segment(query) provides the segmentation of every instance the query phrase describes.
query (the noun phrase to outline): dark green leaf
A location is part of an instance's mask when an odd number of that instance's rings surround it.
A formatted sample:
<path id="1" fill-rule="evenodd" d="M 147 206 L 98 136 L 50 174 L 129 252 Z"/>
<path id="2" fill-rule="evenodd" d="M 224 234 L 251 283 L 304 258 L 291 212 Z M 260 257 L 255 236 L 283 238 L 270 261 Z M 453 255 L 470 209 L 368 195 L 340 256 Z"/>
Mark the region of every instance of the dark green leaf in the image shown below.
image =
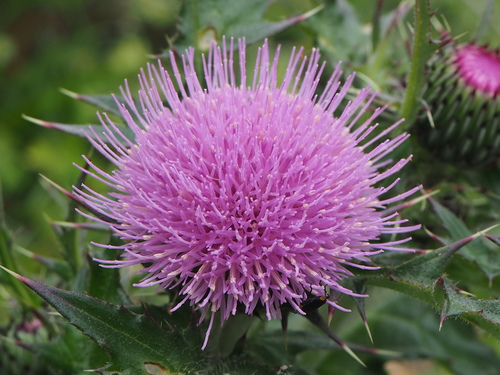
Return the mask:
<path id="1" fill-rule="evenodd" d="M 145 364 L 156 364 L 167 369 L 171 372 L 183 373 L 187 374 L 203 368 L 204 359 L 200 350 L 201 344 L 199 335 L 190 329 L 171 326 L 163 328 L 156 322 L 144 315 L 135 314 L 123 307 L 105 302 L 92 297 L 51 287 L 18 275 L 18 278 L 48 302 L 75 326 L 107 350 L 111 358 L 110 362 L 105 368 L 104 373 L 120 372 L 133 375 L 146 374 Z"/>
<path id="2" fill-rule="evenodd" d="M 168 313 L 166 308 L 147 308 L 144 314 L 138 314 L 121 306 L 111 304 L 93 297 L 48 286 L 10 272 L 18 279 L 41 296 L 75 326 L 105 349 L 110 357 L 110 362 L 98 372 L 105 374 L 144 375 L 155 373 L 160 370 L 164 373 L 174 373 L 179 375 L 198 374 L 218 374 L 222 373 L 275 375 L 277 370 L 260 363 L 243 354 L 235 354 L 223 360 L 208 361 L 205 353 L 201 351 L 201 336 L 198 329 L 193 328 L 190 308 L 182 309 L 173 314 Z M 291 368 L 283 368 L 280 374 L 296 374 Z"/>
<path id="3" fill-rule="evenodd" d="M 88 292 L 92 296 L 116 304 L 126 304 L 130 302 L 123 289 L 120 282 L 120 276 L 119 269 L 110 269 L 101 267 L 99 263 L 89 258 L 88 260 L 90 268 L 90 280 Z M 116 258 L 116 252 L 109 250 L 102 250 L 95 256 L 101 259 L 112 260 Z"/>

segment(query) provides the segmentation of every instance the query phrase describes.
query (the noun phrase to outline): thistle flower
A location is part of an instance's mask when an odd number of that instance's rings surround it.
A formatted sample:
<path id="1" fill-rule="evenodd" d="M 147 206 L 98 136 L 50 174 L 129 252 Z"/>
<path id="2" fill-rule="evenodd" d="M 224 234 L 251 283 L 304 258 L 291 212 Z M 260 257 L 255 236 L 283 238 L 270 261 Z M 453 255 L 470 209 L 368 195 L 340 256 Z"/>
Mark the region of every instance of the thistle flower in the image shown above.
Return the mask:
<path id="1" fill-rule="evenodd" d="M 318 64 L 320 53 L 315 49 L 308 58 L 302 55 L 304 49 L 293 50 L 283 79 L 278 79 L 278 52 L 271 58 L 267 42 L 259 49 L 253 73 L 248 81 L 244 40 L 239 40 L 239 64 L 234 63 L 235 51 L 233 40 L 228 47 L 213 44 L 203 62 L 203 80 L 196 74 L 193 48 L 185 52 L 181 69 L 170 54 L 173 77 L 159 64 L 140 73 L 139 105 L 135 102 L 127 85 L 121 90 L 126 102 L 120 106 L 122 114 L 136 138 L 132 141 L 105 115 L 100 119 L 106 131 L 88 135 L 93 146 L 117 167 L 110 175 L 85 158 L 93 170 L 90 175 L 108 184 L 114 191 L 105 196 L 85 186 L 75 192 L 94 214 L 88 216 L 106 223 L 125 243 L 117 247 L 101 244 L 105 247 L 123 250 L 122 260 L 98 260 L 105 267 L 126 267 L 140 264 L 145 277 L 135 286 L 177 290 L 181 298 L 173 311 L 187 302 L 201 312 L 201 322 L 207 314 L 211 316 L 205 344 L 214 320 L 214 312 L 220 311 L 222 321 L 241 310 L 250 315 L 262 307 L 268 319 L 280 318 L 283 304 L 302 314 L 301 302 L 312 295 L 323 296 L 326 288 L 349 295 L 356 294 L 341 285 L 342 279 L 352 274 L 345 266 L 371 269 L 368 257 L 386 250 L 399 250 L 398 245 L 409 239 L 387 242 L 380 241 L 381 234 L 405 233 L 414 230 L 416 226 L 405 227 L 395 213 L 384 217 L 383 209 L 387 204 L 404 199 L 419 187 L 391 198 L 380 198 L 397 183 L 397 179 L 387 187 L 378 186 L 379 182 L 398 172 L 411 158 L 391 163 L 383 158 L 408 138 L 405 133 L 391 140 L 384 138 L 399 122 L 375 135 L 373 121 L 383 109 L 377 109 L 360 125 L 358 120 L 369 110 L 374 94 L 364 88 L 354 100 L 338 110 L 353 80 L 351 75 L 343 86 L 339 81 L 341 74 L 338 65 L 320 96 L 315 95 L 324 66 Z M 330 305 L 342 309 L 335 301 L 327 301 Z"/>
<path id="2" fill-rule="evenodd" d="M 500 156 L 500 103 L 499 99 L 500 89 L 500 56 L 497 51 L 490 50 L 486 47 L 472 44 L 459 45 L 453 43 L 437 54 L 431 61 L 427 86 L 423 95 L 423 99 L 427 104 L 431 122 L 423 115 L 414 127 L 422 144 L 434 155 L 443 160 L 466 166 L 477 166 L 490 162 Z"/>

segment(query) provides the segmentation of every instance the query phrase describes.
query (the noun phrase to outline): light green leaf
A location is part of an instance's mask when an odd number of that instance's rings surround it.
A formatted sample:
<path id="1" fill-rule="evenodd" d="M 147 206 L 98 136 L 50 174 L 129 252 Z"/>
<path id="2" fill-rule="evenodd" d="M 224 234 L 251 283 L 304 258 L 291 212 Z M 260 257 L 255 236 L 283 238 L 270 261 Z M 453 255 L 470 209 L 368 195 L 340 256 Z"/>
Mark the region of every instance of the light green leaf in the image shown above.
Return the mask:
<path id="1" fill-rule="evenodd" d="M 494 249 L 483 242 L 482 238 L 478 238 L 474 242 L 463 247 L 460 252 L 467 260 L 477 263 L 479 267 L 488 277 L 491 282 L 494 277 L 500 275 L 500 262 L 498 262 L 498 257 L 500 253 L 500 249 Z M 449 210 L 431 198 L 432 205 L 450 235 L 450 242 L 456 241 L 460 239 L 471 235 L 472 231 L 470 231 L 464 223 Z"/>
<path id="2" fill-rule="evenodd" d="M 97 262 L 89 258 L 88 259 L 90 269 L 89 278 L 89 286 L 88 293 L 92 296 L 116 304 L 126 304 L 131 303 L 125 293 L 120 282 L 120 276 L 119 269 L 110 269 L 101 267 Z M 116 259 L 116 252 L 107 249 L 99 252 L 96 256 L 101 259 L 111 260 Z"/>
<path id="3" fill-rule="evenodd" d="M 222 36 L 237 38 L 246 37 L 246 43 L 251 43 L 261 40 L 302 21 L 322 8 L 317 8 L 306 13 L 280 22 L 269 22 L 264 20 L 264 13 L 271 3 L 267 0 L 256 0 L 252 1 L 242 0 L 185 0 L 181 15 L 180 29 L 183 36 L 176 44 L 176 48 L 181 51 L 190 46 L 202 51 L 207 50 L 211 41 L 221 42 Z"/>
<path id="4" fill-rule="evenodd" d="M 69 281 L 73 277 L 73 273 L 69 264 L 65 261 L 58 259 L 43 256 L 32 252 L 19 246 L 15 246 L 15 250 L 27 257 L 34 260 L 42 265 L 50 272 L 53 273 L 65 281 Z M 6 264 L 5 267 L 10 268 Z"/>
<path id="5" fill-rule="evenodd" d="M 363 26 L 358 17 L 353 7 L 346 0 L 340 0 L 328 5 L 319 13 L 307 21 L 308 26 L 312 28 L 318 36 L 318 44 L 322 51 L 326 53 L 335 61 L 344 61 L 348 64 L 358 64 L 365 61 L 370 48 L 370 36 L 363 31 Z"/>

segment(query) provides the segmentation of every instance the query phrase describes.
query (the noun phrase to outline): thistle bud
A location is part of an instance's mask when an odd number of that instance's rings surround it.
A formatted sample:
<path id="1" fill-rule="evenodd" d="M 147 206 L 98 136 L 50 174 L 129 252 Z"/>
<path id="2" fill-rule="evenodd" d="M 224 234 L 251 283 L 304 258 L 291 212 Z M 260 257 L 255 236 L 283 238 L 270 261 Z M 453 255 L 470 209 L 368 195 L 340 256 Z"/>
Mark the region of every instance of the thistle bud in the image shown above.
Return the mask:
<path id="1" fill-rule="evenodd" d="M 430 61 L 427 81 L 423 95 L 427 115 L 421 114 L 415 125 L 415 131 L 421 144 L 441 160 L 463 166 L 481 166 L 500 157 L 500 104 L 499 100 L 500 88 L 500 54 L 483 46 L 472 44 L 457 45 L 453 43 L 439 51 Z"/>
<path id="2" fill-rule="evenodd" d="M 6 329 L 0 329 L 0 334 L 4 337 L 0 342 L 0 374 L 16 374 L 37 375 L 46 374 L 48 369 L 46 364 L 38 348 L 47 345 L 49 339 L 47 330 L 40 319 L 36 318 L 30 318 L 22 321 L 15 325 Z"/>

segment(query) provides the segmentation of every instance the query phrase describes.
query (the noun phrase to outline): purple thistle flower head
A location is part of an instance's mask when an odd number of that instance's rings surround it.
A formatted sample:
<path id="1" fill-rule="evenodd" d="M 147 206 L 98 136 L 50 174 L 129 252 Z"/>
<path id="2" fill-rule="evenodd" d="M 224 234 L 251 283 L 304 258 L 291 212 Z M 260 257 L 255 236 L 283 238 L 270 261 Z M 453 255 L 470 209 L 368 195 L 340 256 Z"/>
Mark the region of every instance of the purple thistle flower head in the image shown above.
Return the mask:
<path id="1" fill-rule="evenodd" d="M 247 73 L 244 40 L 240 40 L 237 52 L 231 40 L 229 47 L 213 44 L 203 61 L 204 75 L 200 77 L 196 74 L 193 49 L 187 50 L 179 67 L 171 53 L 172 77 L 160 64 L 140 73 L 139 105 L 135 102 L 127 86 L 122 90 L 127 105 L 121 105 L 121 112 L 136 138 L 131 142 L 105 114 L 101 120 L 106 132 L 88 136 L 94 146 L 117 167 L 110 175 L 86 159 L 94 171 L 87 173 L 111 186 L 114 191 L 105 196 L 85 186 L 75 192 L 98 215 L 122 240 L 123 260 L 99 260 L 105 267 L 119 267 L 146 264 L 142 271 L 146 276 L 136 286 L 156 286 L 160 289 L 177 289 L 182 301 L 172 310 L 188 302 L 201 312 L 201 319 L 214 313 L 219 310 L 224 321 L 241 307 L 248 315 L 263 307 L 268 319 L 280 318 L 282 305 L 287 304 L 301 314 L 300 304 L 310 295 L 323 296 L 327 287 L 336 292 L 355 295 L 340 282 L 352 273 L 345 266 L 368 268 L 369 256 L 387 250 L 399 250 L 398 245 L 408 239 L 383 243 L 379 239 L 382 234 L 414 231 L 418 226 L 402 227 L 404 221 L 383 213 L 385 205 L 405 198 L 416 191 L 418 187 L 392 198 L 380 198 L 396 184 L 397 179 L 388 187 L 377 186 L 379 182 L 396 173 L 408 162 L 409 158 L 392 163 L 382 160 L 408 137 L 405 133 L 391 140 L 384 138 L 398 123 L 374 136 L 372 122 L 383 109 L 376 109 L 361 125 L 359 120 L 369 109 L 374 95 L 367 89 L 361 90 L 355 99 L 338 110 L 354 77 L 349 77 L 343 86 L 339 81 L 341 73 L 338 66 L 319 96 L 315 94 L 324 65 L 319 66 L 319 52 L 315 49 L 308 58 L 302 55 L 303 50 L 293 50 L 283 79 L 279 79 L 277 71 L 279 48 L 272 58 L 267 42 L 259 49 L 254 69 Z M 330 305 L 341 308 L 334 301 L 327 301 Z M 235 52 L 240 57 L 235 64 Z"/>
<path id="2" fill-rule="evenodd" d="M 500 94 L 500 55 L 482 46 L 470 44 L 462 46 L 455 51 L 455 65 L 460 78 L 464 81 L 466 85 L 483 94 L 490 95 L 495 97 Z"/>

